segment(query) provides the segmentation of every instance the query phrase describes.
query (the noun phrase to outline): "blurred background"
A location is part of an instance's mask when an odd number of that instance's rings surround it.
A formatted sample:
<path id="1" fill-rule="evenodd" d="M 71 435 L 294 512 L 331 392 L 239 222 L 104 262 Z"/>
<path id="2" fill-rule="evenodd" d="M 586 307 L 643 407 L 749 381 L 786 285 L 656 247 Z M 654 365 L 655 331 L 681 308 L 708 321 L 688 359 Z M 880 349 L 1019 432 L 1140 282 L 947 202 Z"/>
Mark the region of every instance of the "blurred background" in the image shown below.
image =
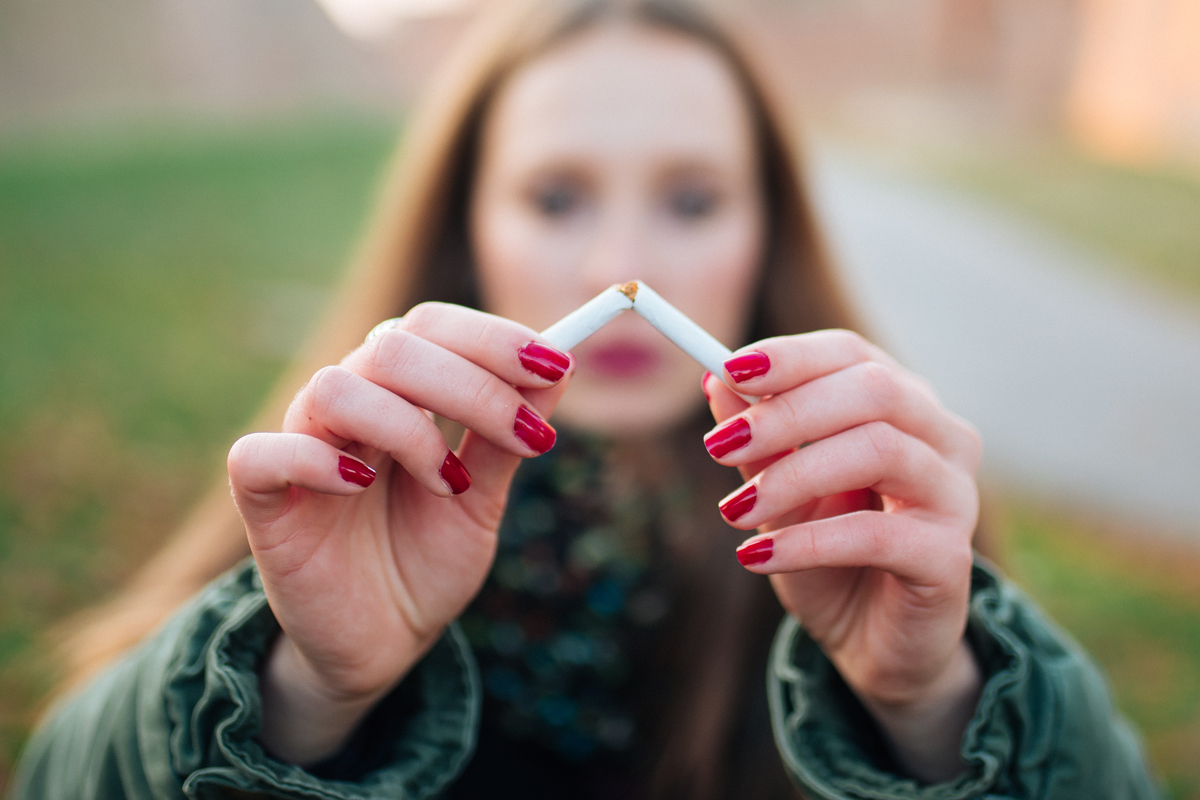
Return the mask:
<path id="1" fill-rule="evenodd" d="M 806 120 L 819 206 L 836 252 L 882 343 L 935 384 L 948 406 L 974 422 L 984 433 L 991 513 L 1004 533 L 1004 565 L 1108 670 L 1121 708 L 1140 726 L 1172 798 L 1200 798 L 1200 0 L 747 0 L 754 31 Z M 0 788 L 5 782 L 52 677 L 46 669 L 47 631 L 55 620 L 110 593 L 151 553 L 223 467 L 225 453 L 309 327 L 357 242 L 382 169 L 427 76 L 474 12 L 473 0 L 3 0 L 0 20 Z"/>

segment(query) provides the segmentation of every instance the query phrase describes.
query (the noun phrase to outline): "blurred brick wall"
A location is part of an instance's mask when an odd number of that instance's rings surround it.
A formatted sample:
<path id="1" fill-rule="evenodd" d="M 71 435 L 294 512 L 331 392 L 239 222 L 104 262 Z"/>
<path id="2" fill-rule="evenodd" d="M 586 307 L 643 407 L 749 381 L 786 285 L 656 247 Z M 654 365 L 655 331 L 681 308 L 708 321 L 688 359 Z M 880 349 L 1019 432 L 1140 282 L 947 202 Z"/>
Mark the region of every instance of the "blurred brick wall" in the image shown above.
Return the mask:
<path id="1" fill-rule="evenodd" d="M 810 114 L 852 126 L 928 138 L 1038 135 L 1058 128 L 1074 62 L 1078 32 L 1077 0 L 906 0 L 900 3 L 883 0 L 757 0 L 766 13 L 762 34 Z"/>
<path id="2" fill-rule="evenodd" d="M 900 138 L 975 140 L 1070 131 L 1095 152 L 1110 158 L 1142 161 L 1200 153 L 1200 0 L 726 0 L 756 10 L 760 39 L 808 117 Z M 252 115 L 316 107 L 364 107 L 394 111 L 411 100 L 464 23 L 463 14 L 410 20 L 370 43 L 354 40 L 336 27 L 314 1 L 292 0 L 5 0 L 0 3 L 0 129 L 163 114 Z"/>
<path id="3" fill-rule="evenodd" d="M 1166 160 L 1184 160 L 1200 165 L 1200 0 L 1085 0 L 1082 18 L 1083 43 L 1069 103 L 1071 130 L 1080 142 L 1102 157 L 1129 163 L 1154 163 Z"/>
<path id="4" fill-rule="evenodd" d="M 409 99 L 462 24 L 456 19 L 424 19 L 408 23 L 387 41 L 370 45 L 354 41 L 338 30 L 315 3 L 304 0 L 106 0 L 102 4 L 83 0 L 5 0 L 0 3 L 0 129 L 170 114 L 221 116 L 269 113 L 301 107 L 362 105 L 392 109 Z"/>

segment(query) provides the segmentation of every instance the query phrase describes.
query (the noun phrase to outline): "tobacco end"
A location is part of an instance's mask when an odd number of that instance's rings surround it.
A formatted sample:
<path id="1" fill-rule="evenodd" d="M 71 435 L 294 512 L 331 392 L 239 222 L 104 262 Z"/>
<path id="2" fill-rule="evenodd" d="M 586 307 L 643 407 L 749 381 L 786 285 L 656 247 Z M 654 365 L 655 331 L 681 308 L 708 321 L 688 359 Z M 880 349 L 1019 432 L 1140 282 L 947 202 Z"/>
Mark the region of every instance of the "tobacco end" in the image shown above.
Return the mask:
<path id="1" fill-rule="evenodd" d="M 636 301 L 636 297 L 639 287 L 639 282 L 636 280 L 615 286 L 618 290 L 632 301 Z"/>

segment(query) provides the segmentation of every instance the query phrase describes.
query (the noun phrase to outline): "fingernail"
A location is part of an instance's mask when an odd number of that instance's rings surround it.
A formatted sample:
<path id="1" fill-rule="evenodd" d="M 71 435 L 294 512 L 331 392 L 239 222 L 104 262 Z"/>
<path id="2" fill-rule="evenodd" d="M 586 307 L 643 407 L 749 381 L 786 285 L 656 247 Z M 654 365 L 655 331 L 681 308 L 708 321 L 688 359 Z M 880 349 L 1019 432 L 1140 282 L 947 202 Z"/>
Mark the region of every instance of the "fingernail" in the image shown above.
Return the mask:
<path id="1" fill-rule="evenodd" d="M 761 564 L 769 560 L 773 553 L 773 539 L 765 538 L 744 545 L 735 552 L 740 563 L 744 566 Z"/>
<path id="2" fill-rule="evenodd" d="M 531 449 L 541 454 L 552 448 L 556 438 L 556 432 L 534 412 L 526 406 L 522 405 L 516 414 L 514 425 L 514 434 L 522 442 Z"/>
<path id="3" fill-rule="evenodd" d="M 723 365 L 734 381 L 739 383 L 766 374 L 770 367 L 770 361 L 766 354 L 759 351 L 751 351 L 751 352 L 731 357 L 725 361 Z"/>
<path id="4" fill-rule="evenodd" d="M 471 486 L 471 477 L 461 462 L 452 451 L 448 452 L 439 471 L 439 475 L 451 490 L 452 494 L 457 495 L 466 491 Z"/>
<path id="5" fill-rule="evenodd" d="M 747 445 L 751 440 L 750 424 L 744 419 L 739 417 L 717 428 L 705 437 L 704 443 L 711 456 L 715 458 L 720 458 L 731 452 Z"/>
<path id="6" fill-rule="evenodd" d="M 757 498 L 757 487 L 753 484 L 748 484 L 721 502 L 719 506 L 722 515 L 730 522 L 735 521 L 753 509 Z"/>
<path id="7" fill-rule="evenodd" d="M 540 344 L 536 342 L 530 342 L 518 351 L 518 356 L 521 364 L 529 372 L 551 382 L 556 382 L 564 376 L 570 365 L 570 360 L 567 355 L 555 349 Z"/>
<path id="8" fill-rule="evenodd" d="M 348 456 L 340 455 L 338 462 L 338 469 L 341 476 L 345 481 L 364 487 L 371 486 L 376 476 L 376 471 L 364 463 Z"/>
<path id="9" fill-rule="evenodd" d="M 706 370 L 702 376 L 701 385 L 702 390 L 706 398 L 707 399 L 711 400 L 711 397 L 707 390 L 706 385 L 708 378 L 712 375 L 711 371 Z"/>

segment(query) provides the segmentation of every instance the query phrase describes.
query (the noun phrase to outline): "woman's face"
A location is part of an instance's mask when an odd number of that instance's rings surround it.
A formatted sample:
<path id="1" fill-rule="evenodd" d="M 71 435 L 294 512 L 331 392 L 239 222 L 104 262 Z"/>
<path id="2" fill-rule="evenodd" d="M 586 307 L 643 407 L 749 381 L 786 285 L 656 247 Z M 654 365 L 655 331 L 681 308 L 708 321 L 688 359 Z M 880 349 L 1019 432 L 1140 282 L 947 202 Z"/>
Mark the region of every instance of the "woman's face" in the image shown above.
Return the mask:
<path id="1" fill-rule="evenodd" d="M 471 208 L 470 228 L 485 310 L 542 330 L 613 284 L 640 278 L 727 346 L 741 345 L 764 242 L 765 218 L 751 114 L 737 80 L 721 56 L 698 40 L 645 26 L 611 26 L 592 29 L 522 66 L 501 88 L 485 122 Z M 681 421 L 703 398 L 698 384 L 703 369 L 635 314 L 626 313 L 574 349 L 579 367 L 554 419 L 574 427 L 620 437 L 654 431 Z"/>

